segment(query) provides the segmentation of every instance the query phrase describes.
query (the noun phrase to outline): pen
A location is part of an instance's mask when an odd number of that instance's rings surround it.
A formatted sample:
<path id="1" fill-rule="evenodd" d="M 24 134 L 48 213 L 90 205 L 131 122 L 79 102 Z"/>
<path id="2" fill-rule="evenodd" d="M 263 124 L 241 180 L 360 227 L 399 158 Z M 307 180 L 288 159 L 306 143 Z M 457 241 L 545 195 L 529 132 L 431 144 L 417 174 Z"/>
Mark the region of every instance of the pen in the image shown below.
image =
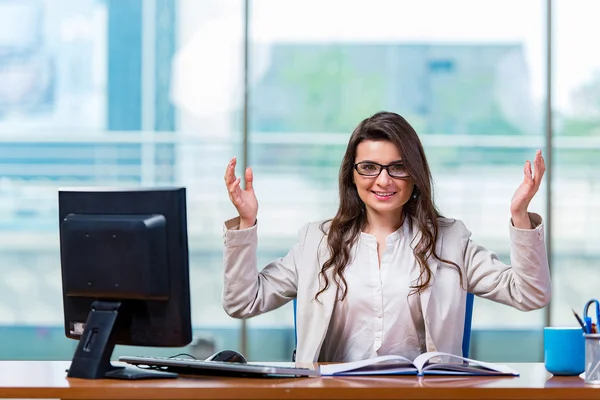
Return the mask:
<path id="1" fill-rule="evenodd" d="M 584 332 L 584 333 L 588 333 L 586 327 L 584 323 L 578 314 L 576 313 L 574 309 L 572 309 L 572 311 L 577 320 Z"/>

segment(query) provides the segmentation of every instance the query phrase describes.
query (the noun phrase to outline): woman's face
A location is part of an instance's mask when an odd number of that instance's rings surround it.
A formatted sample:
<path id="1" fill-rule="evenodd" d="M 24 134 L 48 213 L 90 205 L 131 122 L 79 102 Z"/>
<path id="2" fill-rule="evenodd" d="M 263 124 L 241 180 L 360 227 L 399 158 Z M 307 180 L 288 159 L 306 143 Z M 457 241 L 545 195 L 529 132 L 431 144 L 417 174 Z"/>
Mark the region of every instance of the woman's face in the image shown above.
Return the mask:
<path id="1" fill-rule="evenodd" d="M 353 169 L 353 177 L 359 196 L 366 206 L 367 213 L 388 214 L 392 217 L 400 215 L 403 206 L 409 201 L 413 191 L 414 185 L 413 178 L 407 177 L 399 149 L 391 142 L 383 140 L 364 140 L 357 147 L 355 164 L 362 163 Z M 388 170 L 384 169 L 377 175 L 380 167 L 372 163 L 383 165 L 389 165 Z M 364 173 L 376 176 L 365 176 Z M 399 177 L 390 176 L 390 172 L 394 175 Z"/>

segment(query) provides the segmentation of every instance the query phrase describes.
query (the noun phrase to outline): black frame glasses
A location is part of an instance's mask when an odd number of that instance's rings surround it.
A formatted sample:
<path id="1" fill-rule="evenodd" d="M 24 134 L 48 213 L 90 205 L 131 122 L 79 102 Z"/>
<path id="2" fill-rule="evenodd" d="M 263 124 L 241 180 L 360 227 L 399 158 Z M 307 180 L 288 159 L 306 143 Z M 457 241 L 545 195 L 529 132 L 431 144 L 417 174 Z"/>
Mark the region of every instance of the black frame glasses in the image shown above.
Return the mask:
<path id="1" fill-rule="evenodd" d="M 403 176 L 399 176 L 398 173 L 392 171 L 388 168 L 395 166 L 403 166 L 403 163 L 396 162 L 391 164 L 385 165 L 380 164 L 375 162 L 367 161 L 364 161 L 354 164 L 354 168 L 359 175 L 374 178 L 378 177 L 384 169 L 385 169 L 390 177 L 398 179 L 406 179 L 411 177 L 405 170 L 402 175 Z M 378 170 L 373 172 L 372 174 L 360 170 L 359 166 L 364 164 L 370 165 L 377 166 Z"/>

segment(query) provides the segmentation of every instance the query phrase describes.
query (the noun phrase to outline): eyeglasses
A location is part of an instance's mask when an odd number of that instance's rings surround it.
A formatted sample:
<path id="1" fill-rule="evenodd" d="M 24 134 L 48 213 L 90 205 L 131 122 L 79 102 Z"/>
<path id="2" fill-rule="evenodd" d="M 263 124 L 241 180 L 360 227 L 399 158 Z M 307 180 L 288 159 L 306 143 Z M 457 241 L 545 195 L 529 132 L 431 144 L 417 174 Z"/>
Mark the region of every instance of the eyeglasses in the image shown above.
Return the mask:
<path id="1" fill-rule="evenodd" d="M 370 177 L 378 177 L 383 169 L 385 169 L 390 177 L 397 178 L 409 178 L 410 176 L 402 163 L 395 163 L 387 165 L 382 165 L 374 162 L 366 161 L 355 163 L 354 167 L 359 175 Z"/>

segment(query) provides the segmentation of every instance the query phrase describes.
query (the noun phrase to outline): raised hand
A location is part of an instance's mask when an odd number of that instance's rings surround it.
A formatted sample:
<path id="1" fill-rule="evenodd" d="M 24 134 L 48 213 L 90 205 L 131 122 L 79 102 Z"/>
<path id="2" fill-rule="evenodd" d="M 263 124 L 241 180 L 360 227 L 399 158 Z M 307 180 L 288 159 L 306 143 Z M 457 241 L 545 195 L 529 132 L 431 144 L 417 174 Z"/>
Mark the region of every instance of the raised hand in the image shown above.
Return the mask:
<path id="1" fill-rule="evenodd" d="M 240 229 L 244 229 L 253 226 L 256 220 L 258 209 L 258 202 L 253 187 L 253 176 L 251 168 L 247 168 L 245 172 L 245 189 L 241 189 L 241 178 L 236 178 L 235 173 L 236 157 L 233 157 L 228 164 L 224 177 L 229 196 L 231 201 L 238 211 L 240 218 Z"/>
<path id="2" fill-rule="evenodd" d="M 545 170 L 545 165 L 541 150 L 537 150 L 534 162 L 534 169 L 532 174 L 531 162 L 526 161 L 524 168 L 524 177 L 523 181 L 517 189 L 512 198 L 510 208 L 513 224 L 516 228 L 531 229 L 531 223 L 528 214 L 528 207 L 532 199 L 539 189 Z"/>

